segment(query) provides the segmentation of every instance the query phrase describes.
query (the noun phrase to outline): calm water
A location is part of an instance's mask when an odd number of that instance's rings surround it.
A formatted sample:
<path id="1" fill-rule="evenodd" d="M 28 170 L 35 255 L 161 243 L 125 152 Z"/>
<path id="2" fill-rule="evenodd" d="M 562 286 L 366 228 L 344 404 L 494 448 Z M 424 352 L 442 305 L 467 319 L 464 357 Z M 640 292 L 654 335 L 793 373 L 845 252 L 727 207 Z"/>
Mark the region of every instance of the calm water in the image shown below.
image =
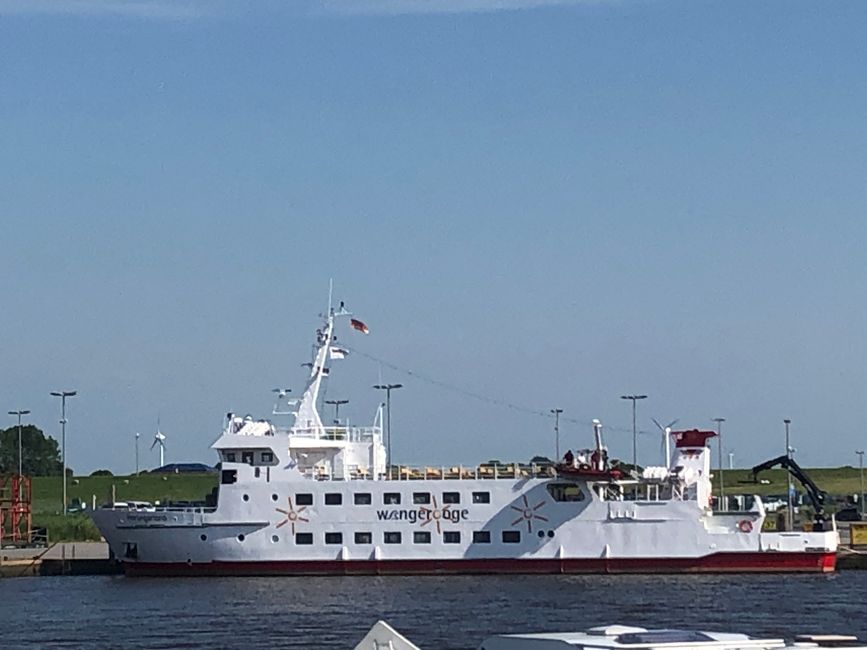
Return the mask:
<path id="1" fill-rule="evenodd" d="M 2 647 L 76 648 L 80 647 L 197 648 L 261 647 L 274 648 L 351 648 L 377 619 L 384 618 L 426 650 L 476 647 L 485 635 L 496 632 L 572 630 L 610 622 L 731 630 L 766 635 L 789 635 L 811 631 L 855 633 L 867 637 L 867 572 L 847 572 L 832 576 L 700 576 L 666 577 L 635 576 L 455 577 L 380 578 L 132 579 L 121 577 L 67 577 L 0 580 L 0 622 L 2 626 Z"/>

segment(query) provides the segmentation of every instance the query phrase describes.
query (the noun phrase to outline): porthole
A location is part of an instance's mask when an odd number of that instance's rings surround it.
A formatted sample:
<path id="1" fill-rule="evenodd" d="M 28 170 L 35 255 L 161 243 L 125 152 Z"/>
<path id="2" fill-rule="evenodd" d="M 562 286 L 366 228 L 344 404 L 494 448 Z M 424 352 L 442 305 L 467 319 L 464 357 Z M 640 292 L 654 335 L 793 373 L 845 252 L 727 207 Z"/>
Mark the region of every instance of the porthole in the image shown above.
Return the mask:
<path id="1" fill-rule="evenodd" d="M 277 494 L 273 494 L 271 495 L 272 501 L 278 501 L 278 496 Z"/>
<path id="2" fill-rule="evenodd" d="M 207 539 L 207 535 L 205 534 L 201 534 L 200 537 L 201 541 L 206 541 Z"/>
<path id="3" fill-rule="evenodd" d="M 242 497 L 245 502 L 249 501 L 249 496 L 248 494 L 244 494 L 243 497 Z"/>
<path id="4" fill-rule="evenodd" d="M 553 530 L 549 530 L 547 533 L 547 535 L 549 538 L 553 538 L 554 536 L 554 532 Z"/>
<path id="5" fill-rule="evenodd" d="M 541 530 L 538 531 L 538 536 L 539 538 L 543 538 L 545 535 L 545 531 Z"/>
<path id="6" fill-rule="evenodd" d="M 245 539 L 245 535 L 243 534 L 239 534 L 237 537 L 237 538 L 239 542 L 243 542 Z"/>
<path id="7" fill-rule="evenodd" d="M 279 542 L 279 536 L 277 535 L 272 535 L 271 539 L 272 543 L 276 543 Z"/>

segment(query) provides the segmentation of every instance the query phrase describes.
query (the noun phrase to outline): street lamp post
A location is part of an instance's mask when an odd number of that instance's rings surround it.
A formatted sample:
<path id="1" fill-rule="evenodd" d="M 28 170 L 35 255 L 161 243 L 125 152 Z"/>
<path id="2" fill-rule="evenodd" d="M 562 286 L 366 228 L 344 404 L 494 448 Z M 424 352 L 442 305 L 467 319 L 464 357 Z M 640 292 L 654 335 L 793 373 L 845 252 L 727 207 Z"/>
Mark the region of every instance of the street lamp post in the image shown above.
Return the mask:
<path id="1" fill-rule="evenodd" d="M 17 416 L 18 421 L 17 425 L 18 431 L 18 475 L 23 476 L 22 434 L 22 416 L 30 414 L 30 410 L 18 410 L 16 411 L 9 411 L 8 414 L 13 416 Z"/>
<path id="2" fill-rule="evenodd" d="M 19 486 L 19 493 L 18 498 L 22 499 L 22 489 L 21 478 L 23 475 L 23 464 L 22 441 L 22 416 L 30 414 L 30 410 L 18 410 L 16 411 L 9 411 L 8 414 L 13 416 L 17 416 L 18 420 L 18 464 Z"/>
<path id="3" fill-rule="evenodd" d="M 65 430 L 67 421 L 65 413 L 65 406 L 66 398 L 75 396 L 78 391 L 56 391 L 49 393 L 53 396 L 61 398 L 62 410 L 62 416 L 60 421 L 62 428 L 61 452 L 62 456 L 62 484 L 63 514 L 65 517 L 67 514 L 67 484 L 66 467 L 65 444 Z"/>
<path id="4" fill-rule="evenodd" d="M 719 492 L 720 510 L 726 510 L 723 473 L 723 447 L 721 433 L 721 427 L 723 422 L 725 422 L 725 418 L 717 417 L 712 420 L 717 423 L 718 447 L 719 482 Z"/>
<path id="5" fill-rule="evenodd" d="M 556 408 L 549 411 L 554 415 L 555 419 L 555 424 L 554 428 L 555 434 L 555 460 L 559 461 L 560 457 L 560 446 L 559 423 L 559 419 L 561 412 L 562 414 L 564 409 Z"/>
<path id="6" fill-rule="evenodd" d="M 136 476 L 139 476 L 139 445 L 140 433 L 136 431 L 135 436 L 135 470 Z"/>
<path id="7" fill-rule="evenodd" d="M 864 504 L 864 468 L 863 464 L 864 450 L 860 450 L 855 452 L 859 457 L 860 483 L 859 506 L 862 519 L 864 518 L 865 511 Z"/>
<path id="8" fill-rule="evenodd" d="M 636 415 L 636 402 L 639 400 L 646 399 L 648 395 L 622 395 L 621 399 L 632 401 L 632 413 L 633 435 L 633 470 L 637 473 L 638 464 L 637 463 L 637 438 Z"/>
<path id="9" fill-rule="evenodd" d="M 791 474 L 787 471 L 787 530 L 791 531 L 794 527 L 794 521 L 793 502 L 792 495 L 793 487 L 791 478 Z M 792 449 L 790 445 L 790 435 L 789 428 L 791 421 L 789 418 L 784 419 L 786 443 L 786 455 L 790 460 L 792 457 Z"/>
<path id="10" fill-rule="evenodd" d="M 402 388 L 402 384 L 397 383 L 393 384 L 379 384 L 372 386 L 376 389 L 386 391 L 386 446 L 388 469 L 388 476 L 391 476 L 390 466 L 392 465 L 391 446 L 390 403 L 390 399 L 391 391 Z"/>
<path id="11" fill-rule="evenodd" d="M 339 399 L 337 400 L 326 400 L 326 404 L 334 405 L 335 409 L 335 424 L 339 424 L 339 410 L 340 406 L 349 403 L 349 399 Z"/>

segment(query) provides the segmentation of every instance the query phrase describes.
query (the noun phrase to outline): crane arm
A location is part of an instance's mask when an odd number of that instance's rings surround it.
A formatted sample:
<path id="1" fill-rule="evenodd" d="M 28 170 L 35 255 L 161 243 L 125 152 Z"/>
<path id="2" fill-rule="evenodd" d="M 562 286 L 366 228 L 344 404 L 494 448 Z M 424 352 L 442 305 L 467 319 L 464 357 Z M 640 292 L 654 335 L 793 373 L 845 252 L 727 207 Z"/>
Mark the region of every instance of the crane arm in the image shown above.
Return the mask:
<path id="1" fill-rule="evenodd" d="M 819 488 L 793 458 L 791 458 L 787 455 L 783 455 L 752 467 L 751 473 L 754 482 L 757 482 L 757 475 L 762 472 L 778 465 L 785 469 L 803 485 L 818 516 L 824 513 L 824 504 L 827 496 L 825 492 Z"/>

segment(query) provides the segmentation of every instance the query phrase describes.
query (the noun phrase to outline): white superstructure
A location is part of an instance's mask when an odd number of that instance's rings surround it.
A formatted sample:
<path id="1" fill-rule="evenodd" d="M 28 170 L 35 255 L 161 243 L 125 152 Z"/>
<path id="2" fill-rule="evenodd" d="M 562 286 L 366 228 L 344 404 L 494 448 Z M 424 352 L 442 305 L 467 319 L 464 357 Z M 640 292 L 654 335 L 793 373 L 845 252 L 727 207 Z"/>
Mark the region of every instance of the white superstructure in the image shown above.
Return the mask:
<path id="1" fill-rule="evenodd" d="M 227 414 L 224 430 L 213 446 L 219 455 L 220 486 L 203 507 L 102 508 L 94 513 L 94 520 L 129 574 L 258 574 L 510 572 L 832 571 L 838 539 L 836 531 L 762 533 L 765 511 L 758 497 L 749 511 L 716 513 L 711 509 L 710 432 L 674 432 L 675 449 L 667 467 L 647 468 L 641 478 L 627 478 L 608 467 L 599 424 L 596 430 L 597 448 L 566 466 L 542 467 L 531 465 L 401 468 L 387 466 L 380 407 L 370 427 L 324 424 L 318 410 L 320 386 L 330 372 L 330 360 L 347 354 L 335 343 L 334 324 L 349 313 L 330 308 L 316 338 L 306 390 L 296 403 L 279 393 L 275 413 L 292 413 L 293 425 L 283 429 L 268 421 Z M 353 319 L 355 329 L 367 328 Z"/>

